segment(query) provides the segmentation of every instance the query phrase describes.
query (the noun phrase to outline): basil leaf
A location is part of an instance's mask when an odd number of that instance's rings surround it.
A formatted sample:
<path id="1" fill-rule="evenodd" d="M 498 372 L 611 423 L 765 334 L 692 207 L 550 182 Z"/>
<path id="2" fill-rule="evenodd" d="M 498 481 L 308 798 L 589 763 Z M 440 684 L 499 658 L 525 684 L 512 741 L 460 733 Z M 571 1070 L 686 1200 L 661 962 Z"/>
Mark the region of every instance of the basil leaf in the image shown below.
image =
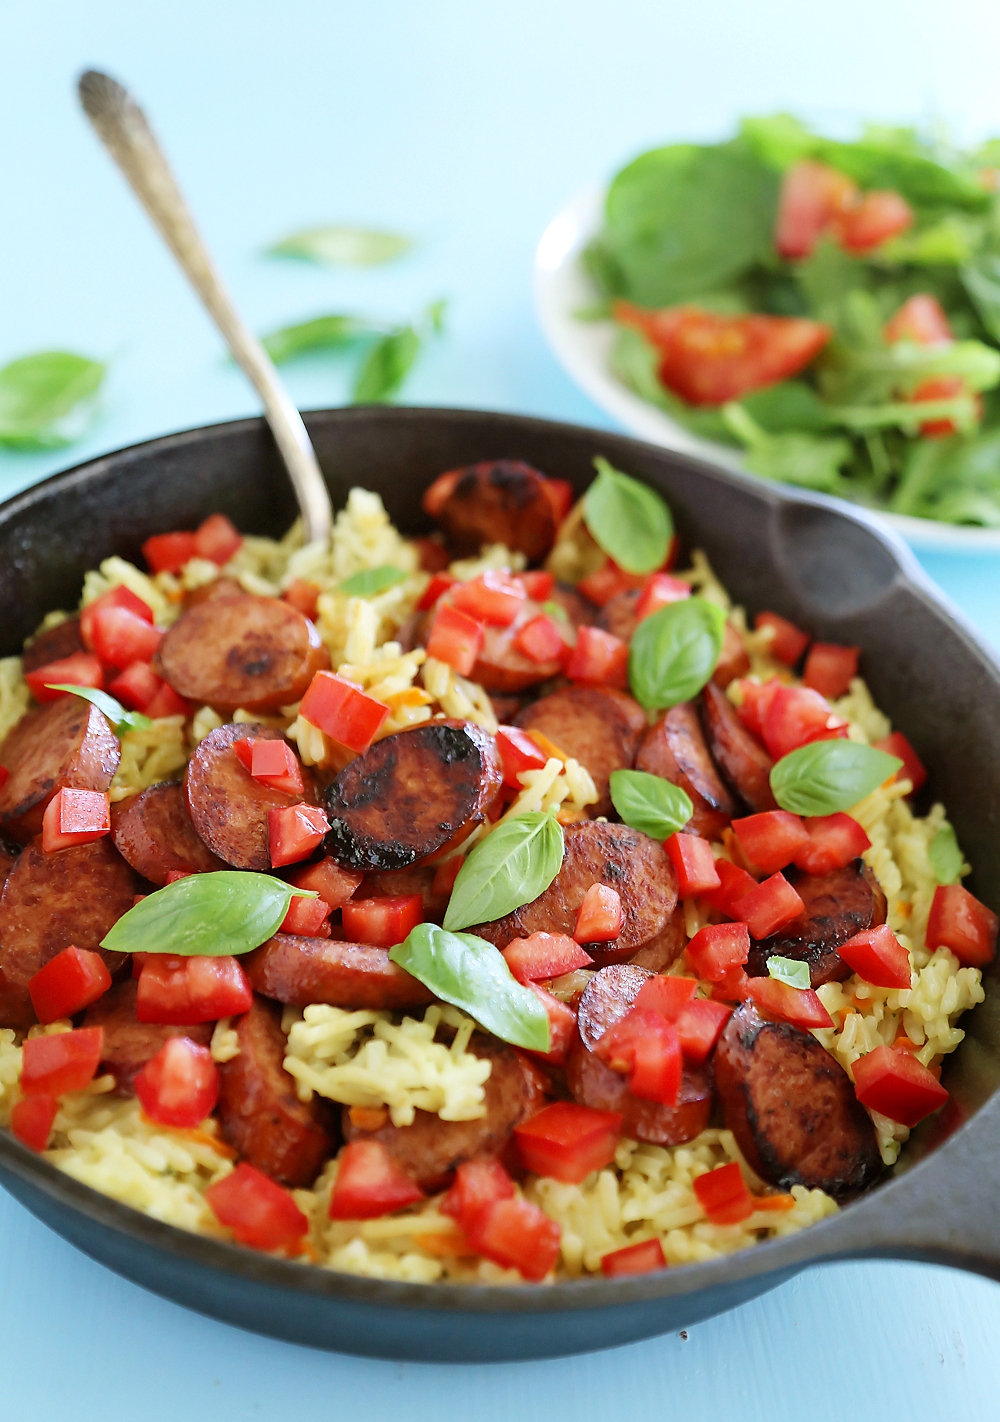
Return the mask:
<path id="1" fill-rule="evenodd" d="M 777 762 L 770 774 L 771 789 L 780 808 L 804 816 L 822 816 L 851 809 L 903 766 L 901 760 L 875 748 L 843 739 L 815 741 L 796 749 Z"/>
<path id="2" fill-rule="evenodd" d="M 107 693 L 99 689 L 68 684 L 46 684 L 48 688 L 70 693 L 88 701 L 98 707 L 111 722 L 119 739 L 129 730 L 148 730 L 154 724 L 149 717 L 137 711 L 126 710 L 118 701 Z"/>
<path id="3" fill-rule="evenodd" d="M 671 514 L 664 500 L 650 487 L 615 469 L 600 455 L 593 460 L 599 474 L 584 494 L 583 505 L 584 522 L 598 545 L 624 570 L 636 574 L 650 572 L 661 567 L 666 559 L 673 530 Z"/>
<path id="4" fill-rule="evenodd" d="M 622 769 L 610 773 L 610 793 L 613 805 L 624 823 L 660 841 L 665 840 L 688 823 L 693 813 L 692 802 L 684 790 L 660 776 L 636 770 Z"/>
<path id="5" fill-rule="evenodd" d="M 19 358 L 0 369 L 0 446 L 27 449 L 57 448 L 68 443 L 80 433 L 81 416 L 85 415 L 84 403 L 95 395 L 105 375 L 106 365 L 70 352 L 48 351 Z M 78 418 L 71 426 L 66 420 L 74 411 Z"/>
<path id="6" fill-rule="evenodd" d="M 634 696 L 646 710 L 663 710 L 693 698 L 710 679 L 720 656 L 725 618 L 724 610 L 700 597 L 693 597 L 663 607 L 640 622 L 631 640 L 629 654 L 629 680 Z"/>
<path id="7" fill-rule="evenodd" d="M 527 1049 L 548 1052 L 550 1045 L 549 1017 L 545 1007 L 534 993 L 514 979 L 502 954 L 493 945 L 474 935 L 450 932 L 426 921 L 413 929 L 404 942 L 390 949 L 389 958 L 426 985 L 436 996 L 468 1013 L 480 1026 L 502 1040 Z"/>
<path id="8" fill-rule="evenodd" d="M 341 582 L 339 590 L 351 596 L 372 597 L 405 580 L 409 574 L 390 565 L 383 565 L 372 569 L 362 570 Z"/>
<path id="9" fill-rule="evenodd" d="M 542 611 L 555 621 L 568 627 L 572 626 L 569 616 L 565 608 L 562 604 L 555 601 L 546 601 L 542 603 Z"/>
<path id="10" fill-rule="evenodd" d="M 421 348 L 421 340 L 413 326 L 406 326 L 388 333 L 372 347 L 364 359 L 353 388 L 352 401 L 357 404 L 387 403 L 398 391 L 417 358 Z"/>
<path id="11" fill-rule="evenodd" d="M 505 821 L 492 830 L 488 837 L 471 850 L 457 876 L 444 919 L 444 928 L 458 930 L 476 923 L 493 921 L 534 900 L 552 883 L 562 864 L 564 841 L 562 828 L 552 814 L 532 812 Z"/>
<path id="12" fill-rule="evenodd" d="M 811 977 L 809 963 L 776 955 L 768 958 L 767 963 L 769 976 L 792 987 L 799 989 L 809 989 L 811 985 Z"/>
<path id="13" fill-rule="evenodd" d="M 229 870 L 193 875 L 177 881 L 146 896 L 115 923 L 100 945 L 106 949 L 128 953 L 137 951 L 185 956 L 220 956 L 244 954 L 261 945 L 278 930 L 293 896 L 316 897 L 315 893 L 295 889 L 276 877 L 259 873 Z"/>
<path id="14" fill-rule="evenodd" d="M 326 315 L 298 324 L 279 329 L 262 337 L 262 343 L 275 364 L 280 364 L 295 357 L 318 350 L 344 349 L 353 345 L 362 337 L 378 334 L 385 327 L 348 315 Z"/>
<path id="15" fill-rule="evenodd" d="M 959 882 L 964 861 L 953 827 L 946 822 L 940 829 L 929 847 L 929 857 L 932 868 L 939 884 L 946 885 Z"/>
<path id="16" fill-rule="evenodd" d="M 363 266 L 384 264 L 399 257 L 414 245 L 411 238 L 385 231 L 348 226 L 334 225 L 301 230 L 292 234 L 267 249 L 267 255 L 285 256 L 326 264 Z"/>

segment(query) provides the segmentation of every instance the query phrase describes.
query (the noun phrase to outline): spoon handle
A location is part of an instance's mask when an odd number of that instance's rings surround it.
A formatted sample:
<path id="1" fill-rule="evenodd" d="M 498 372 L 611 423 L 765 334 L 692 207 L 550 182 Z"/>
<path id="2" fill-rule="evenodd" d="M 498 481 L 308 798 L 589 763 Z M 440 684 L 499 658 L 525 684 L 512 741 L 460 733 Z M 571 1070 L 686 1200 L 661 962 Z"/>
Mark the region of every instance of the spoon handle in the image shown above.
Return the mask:
<path id="1" fill-rule="evenodd" d="M 263 400 L 265 414 L 291 478 L 303 517 L 306 541 L 328 538 L 333 523 L 330 497 L 305 426 L 263 346 L 240 318 L 205 246 L 167 162 L 145 116 L 126 89 L 104 73 L 89 70 L 80 77 L 79 94 L 85 113 L 178 261 L 222 335 L 230 351 Z"/>

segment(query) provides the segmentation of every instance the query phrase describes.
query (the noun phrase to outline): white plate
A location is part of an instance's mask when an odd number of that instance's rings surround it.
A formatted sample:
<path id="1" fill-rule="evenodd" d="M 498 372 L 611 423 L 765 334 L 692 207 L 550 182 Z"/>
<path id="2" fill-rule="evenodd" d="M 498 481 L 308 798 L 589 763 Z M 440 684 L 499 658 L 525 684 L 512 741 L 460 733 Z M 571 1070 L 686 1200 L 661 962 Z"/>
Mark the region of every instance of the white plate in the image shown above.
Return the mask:
<path id="1" fill-rule="evenodd" d="M 600 227 L 604 194 L 601 188 L 591 188 L 572 198 L 549 223 L 537 247 L 534 268 L 534 295 L 537 315 L 549 345 L 563 368 L 600 408 L 617 419 L 628 431 L 660 446 L 695 455 L 743 473 L 739 454 L 731 447 L 697 437 L 672 420 L 669 415 L 637 396 L 612 375 L 608 360 L 615 331 L 610 322 L 576 320 L 574 312 L 593 303 L 596 296 L 579 261 L 580 252 Z M 895 529 L 916 549 L 953 553 L 1000 552 L 1000 530 L 966 527 L 876 511 L 873 516 Z"/>

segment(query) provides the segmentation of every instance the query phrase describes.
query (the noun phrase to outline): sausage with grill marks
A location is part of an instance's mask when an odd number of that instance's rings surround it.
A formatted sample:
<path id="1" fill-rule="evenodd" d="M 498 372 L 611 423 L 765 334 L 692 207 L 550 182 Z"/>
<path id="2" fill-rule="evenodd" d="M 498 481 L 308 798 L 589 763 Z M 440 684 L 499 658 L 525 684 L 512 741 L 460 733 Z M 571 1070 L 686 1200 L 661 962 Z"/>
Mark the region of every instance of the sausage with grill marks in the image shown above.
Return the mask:
<path id="1" fill-rule="evenodd" d="M 449 471 L 439 476 L 426 490 L 422 501 L 425 511 L 438 521 L 443 529 L 450 549 L 458 555 L 476 555 L 484 544 L 502 543 L 510 550 L 523 552 L 530 562 L 539 562 L 546 556 L 555 538 L 556 522 L 552 504 L 544 489 L 545 476 L 525 462 L 514 460 L 492 460 Z"/>
<path id="2" fill-rule="evenodd" d="M 182 785 L 178 782 L 160 782 L 114 805 L 111 811 L 112 837 L 117 848 L 129 864 L 146 879 L 158 886 L 166 885 L 170 872 L 202 873 L 224 869 L 223 861 L 215 856 L 196 832 L 191 822 Z"/>
<path id="3" fill-rule="evenodd" d="M 853 972 L 836 950 L 857 933 L 884 924 L 887 910 L 886 897 L 872 872 L 860 858 L 848 865 L 824 875 L 810 875 L 793 868 L 783 871 L 804 902 L 805 913 L 765 940 L 752 940 L 749 958 L 745 970 L 749 976 L 767 976 L 769 957 L 779 956 L 809 963 L 812 988 L 827 982 L 845 980 Z"/>
<path id="4" fill-rule="evenodd" d="M 279 933 L 241 960 L 256 993 L 295 1007 L 321 1003 L 352 1010 L 401 1010 L 433 1003 L 433 994 L 421 982 L 389 959 L 389 949 L 354 943 Z"/>
<path id="5" fill-rule="evenodd" d="M 37 670 L 53 662 L 87 650 L 82 639 L 79 616 L 74 616 L 38 634 L 22 652 L 22 668 L 25 673 Z"/>
<path id="6" fill-rule="evenodd" d="M 566 687 L 527 706 L 517 717 L 516 724 L 524 730 L 541 732 L 567 755 L 574 758 L 590 772 L 599 796 L 597 803 L 586 808 L 592 817 L 611 815 L 613 811 L 609 787 L 610 776 L 613 771 L 634 765 L 638 740 L 626 711 L 619 702 L 600 691 L 582 687 Z"/>
<path id="7" fill-rule="evenodd" d="M 736 804 L 720 777 L 706 745 L 694 703 L 688 702 L 673 707 L 647 733 L 636 755 L 636 769 L 665 778 L 686 792 L 692 802 L 693 814 L 686 828 L 691 832 L 711 840 L 718 839 L 737 811 Z"/>
<path id="8" fill-rule="evenodd" d="M 18 1031 L 25 1031 L 37 1021 L 27 988 L 10 983 L 0 971 L 0 1028 L 9 1028 Z M 0 891 L 16 861 L 16 855 L 0 842 Z"/>
<path id="9" fill-rule="evenodd" d="M 776 802 L 770 787 L 769 778 L 773 763 L 762 745 L 741 722 L 735 709 L 718 686 L 709 681 L 701 694 L 701 713 L 709 749 L 725 781 L 754 813 L 776 809 Z"/>
<path id="10" fill-rule="evenodd" d="M 104 714 L 84 699 L 70 694 L 31 710 L 13 727 L 0 746 L 0 763 L 10 774 L 0 790 L 0 826 L 5 834 L 25 843 L 40 831 L 44 808 L 59 787 L 107 791 L 120 762 L 121 746 Z"/>
<path id="11" fill-rule="evenodd" d="M 173 1037 L 184 1036 L 202 1046 L 207 1046 L 211 1040 L 215 1024 L 210 1022 L 184 1025 L 170 1025 L 138 1022 L 136 1015 L 137 981 L 130 978 L 113 986 L 86 1011 L 82 1025 L 86 1027 L 101 1027 L 103 1031 L 103 1045 L 100 1069 L 111 1073 L 115 1078 L 117 1095 L 134 1095 L 133 1079 L 138 1071 Z"/>

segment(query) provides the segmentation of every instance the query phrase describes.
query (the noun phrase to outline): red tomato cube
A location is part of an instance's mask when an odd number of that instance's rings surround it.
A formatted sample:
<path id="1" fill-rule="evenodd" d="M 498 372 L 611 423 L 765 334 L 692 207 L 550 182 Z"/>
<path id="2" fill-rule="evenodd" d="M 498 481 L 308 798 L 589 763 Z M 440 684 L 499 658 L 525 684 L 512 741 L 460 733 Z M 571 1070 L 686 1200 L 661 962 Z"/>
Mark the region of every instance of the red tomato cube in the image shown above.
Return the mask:
<path id="1" fill-rule="evenodd" d="M 763 739 L 763 726 L 773 696 L 783 684 L 776 676 L 762 684 L 750 679 L 740 681 L 741 701 L 736 712 L 745 726 L 758 738 Z"/>
<path id="2" fill-rule="evenodd" d="M 195 532 L 193 545 L 195 557 L 208 560 L 222 566 L 233 557 L 243 544 L 243 538 L 228 518 L 224 514 L 216 513 L 207 517 Z"/>
<path id="3" fill-rule="evenodd" d="M 778 660 L 790 667 L 794 667 L 802 656 L 811 639 L 808 633 L 803 631 L 788 620 L 776 613 L 768 611 L 763 611 L 754 617 L 754 629 L 759 630 L 770 629 L 772 633 L 770 648 L 771 654 Z"/>
<path id="4" fill-rule="evenodd" d="M 67 1092 L 83 1090 L 94 1077 L 103 1052 L 103 1027 L 81 1029 L 25 1039 L 22 1049 L 21 1089 L 27 1095 L 40 1093 L 59 1096 Z"/>
<path id="5" fill-rule="evenodd" d="M 834 1027 L 833 1020 L 813 989 L 798 989 L 775 978 L 750 977 L 745 988 L 746 998 L 753 1001 L 756 1007 L 767 1016 L 782 1021 L 786 1021 L 804 1029 Z"/>
<path id="6" fill-rule="evenodd" d="M 803 822 L 809 839 L 796 853 L 794 861 L 797 867 L 810 874 L 822 875 L 845 866 L 870 847 L 870 840 L 861 825 L 846 813 L 840 812 L 827 816 L 806 818 Z"/>
<path id="7" fill-rule="evenodd" d="M 810 160 L 795 162 L 786 172 L 782 179 L 775 230 L 775 244 L 780 256 L 793 260 L 808 257 L 830 225 L 856 197 L 857 190 L 854 181 L 828 165 Z"/>
<path id="8" fill-rule="evenodd" d="M 440 603 L 435 614 L 426 650 L 428 657 L 444 662 L 449 665 L 460 675 L 467 677 L 471 675 L 483 645 L 484 633 L 483 624 L 459 609 L 447 603 Z"/>
<path id="9" fill-rule="evenodd" d="M 665 843 L 664 847 L 674 867 L 678 879 L 679 893 L 682 898 L 690 898 L 721 887 L 721 880 L 717 872 L 710 842 L 698 836 L 677 831 Z"/>
<path id="10" fill-rule="evenodd" d="M 645 581 L 645 575 L 636 575 L 625 572 L 612 559 L 608 558 L 600 567 L 577 584 L 577 590 L 590 601 L 602 608 L 614 596 L 621 592 L 642 587 Z"/>
<path id="11" fill-rule="evenodd" d="M 467 1232 L 470 1242 L 480 1254 L 504 1267 L 515 1268 L 528 1280 L 537 1282 L 545 1278 L 555 1265 L 558 1258 L 561 1233 L 559 1225 L 536 1206 L 522 1198 L 507 1198 L 494 1201 L 479 1213 Z"/>
<path id="12" fill-rule="evenodd" d="M 506 570 L 488 569 L 470 582 L 455 584 L 450 595 L 451 605 L 479 622 L 490 626 L 507 627 L 514 621 L 523 606 L 526 596 L 524 584 L 510 575 Z"/>
<path id="13" fill-rule="evenodd" d="M 292 806 L 271 808 L 268 812 L 269 851 L 272 867 L 276 868 L 300 861 L 310 856 L 323 840 L 330 827 L 326 816 L 320 808 L 302 803 Z"/>
<path id="14" fill-rule="evenodd" d="M 42 848 L 45 853 L 52 853 L 75 845 L 93 842 L 110 832 L 110 799 L 106 792 L 72 789 L 62 786 L 45 807 L 42 822 Z"/>
<path id="15" fill-rule="evenodd" d="M 546 1009 L 549 1019 L 549 1048 L 547 1052 L 532 1053 L 542 1060 L 557 1065 L 563 1065 L 576 1028 L 577 1018 L 576 1013 L 573 1009 L 535 982 L 530 982 L 526 984 Z"/>
<path id="16" fill-rule="evenodd" d="M 228 955 L 216 957 L 149 954 L 140 972 L 135 1009 L 137 1021 L 173 1025 L 186 1025 L 217 1020 L 222 1017 L 239 1015 L 249 1010 L 253 999 L 252 989 L 246 973 L 236 958 Z"/>
<path id="17" fill-rule="evenodd" d="M 551 599 L 555 586 L 555 577 L 553 573 L 543 570 L 521 572 L 517 577 L 524 586 L 528 597 L 537 603 L 543 603 Z"/>
<path id="18" fill-rule="evenodd" d="M 992 961 L 995 955 L 998 930 L 998 916 L 959 884 L 937 886 L 933 898 L 926 931 L 926 947 L 931 950 L 943 946 L 948 948 L 964 966 L 981 967 Z"/>
<path id="19" fill-rule="evenodd" d="M 15 1137 L 30 1149 L 39 1153 L 46 1149 L 59 1106 L 56 1096 L 47 1094 L 35 1094 L 23 1098 L 12 1106 L 10 1117 L 10 1128 Z"/>
<path id="20" fill-rule="evenodd" d="M 329 1214 L 331 1219 L 356 1220 L 376 1218 L 402 1209 L 424 1198 L 423 1193 L 415 1181 L 401 1170 L 382 1143 L 374 1140 L 356 1140 L 345 1146 L 339 1157 L 337 1174 L 330 1200 Z"/>
<path id="21" fill-rule="evenodd" d="M 621 1248 L 606 1254 L 601 1258 L 601 1269 L 605 1277 L 616 1277 L 645 1274 L 667 1267 L 660 1239 L 654 1238 Z"/>
<path id="22" fill-rule="evenodd" d="M 953 399 L 968 394 L 968 387 L 962 376 L 945 376 L 923 380 L 912 392 L 909 397 L 911 402 L 924 402 Z M 921 422 L 920 433 L 926 437 L 935 438 L 947 437 L 957 432 L 957 425 L 949 418 L 938 418 Z M 975 402 L 978 410 L 977 419 L 982 419 L 982 403 L 978 394 Z"/>
<path id="23" fill-rule="evenodd" d="M 513 1182 L 501 1163 L 494 1159 L 464 1161 L 457 1166 L 454 1182 L 439 1204 L 440 1212 L 457 1220 L 464 1230 L 469 1228 L 481 1211 L 499 1199 L 513 1198 L 515 1194 Z"/>
<path id="24" fill-rule="evenodd" d="M 92 622 L 93 649 L 103 662 L 120 669 L 135 661 L 149 662 L 159 647 L 164 632 L 126 608 L 120 607 L 106 607 L 94 612 Z"/>
<path id="25" fill-rule="evenodd" d="M 195 534 L 190 531 L 180 531 L 151 537 L 142 544 L 143 555 L 153 574 L 163 572 L 178 573 L 189 560 L 195 556 Z"/>
<path id="26" fill-rule="evenodd" d="M 732 969 L 744 965 L 748 960 L 750 948 L 750 934 L 745 923 L 735 922 L 713 925 L 707 925 L 700 929 L 688 943 L 686 950 L 687 962 L 700 978 L 713 982 L 721 982 Z M 753 880 L 747 875 L 752 887 L 756 887 Z M 720 869 L 725 861 L 718 861 Z"/>
<path id="27" fill-rule="evenodd" d="M 778 686 L 771 698 L 763 725 L 763 740 L 770 755 L 776 761 L 803 745 L 822 739 L 846 737 L 847 733 L 847 721 L 835 714 L 825 699 L 816 692 L 805 687 Z"/>
<path id="28" fill-rule="evenodd" d="M 905 231 L 912 225 L 914 218 L 913 209 L 897 191 L 869 191 L 855 204 L 847 208 L 837 219 L 836 228 L 841 243 L 850 253 L 867 252 Z"/>
<path id="29" fill-rule="evenodd" d="M 342 929 L 345 941 L 362 943 L 382 947 L 391 947 L 403 942 L 414 927 L 424 920 L 423 898 L 420 894 L 354 900 L 342 906 Z"/>
<path id="30" fill-rule="evenodd" d="M 130 710 L 144 711 L 165 684 L 161 678 L 154 673 L 148 663 L 137 661 L 130 664 L 115 677 L 108 685 L 108 691 Z"/>
<path id="31" fill-rule="evenodd" d="M 179 695 L 167 682 L 163 682 L 151 701 L 144 707 L 144 713 L 153 720 L 180 715 L 186 718 L 192 713 L 192 707 L 190 703 Z"/>
<path id="32" fill-rule="evenodd" d="M 434 607 L 442 595 L 450 588 L 455 585 L 457 581 L 453 575 L 444 571 L 434 573 L 416 605 L 417 611 L 426 611 Z"/>
<path id="33" fill-rule="evenodd" d="M 911 970 L 909 954 L 895 936 L 887 923 L 877 927 L 861 931 L 839 947 L 837 951 L 850 968 L 872 985 L 885 988 L 908 989 L 911 984 Z"/>
<path id="34" fill-rule="evenodd" d="M 208 1187 L 205 1193 L 206 1200 L 219 1222 L 232 1231 L 237 1241 L 246 1246 L 269 1252 L 281 1250 L 292 1256 L 300 1252 L 302 1241 L 308 1230 L 308 1220 L 295 1203 L 291 1193 L 254 1167 L 242 1161 L 230 1174 Z"/>
<path id="35" fill-rule="evenodd" d="M 504 784 L 518 791 L 524 788 L 518 777 L 523 771 L 543 769 L 548 758 L 531 737 L 518 727 L 501 725 L 497 733 L 497 744 L 503 766 Z"/>
<path id="36" fill-rule="evenodd" d="M 418 552 L 420 569 L 424 572 L 433 574 L 447 569 L 450 562 L 450 556 L 443 544 L 432 537 L 419 537 L 413 540 Z"/>
<path id="37" fill-rule="evenodd" d="M 71 693 L 51 689 L 52 685 L 70 685 L 100 689 L 104 687 L 104 674 L 99 658 L 91 653 L 78 652 L 23 674 L 34 700 L 43 704 L 56 700 Z"/>
<path id="38" fill-rule="evenodd" d="M 593 686 L 609 686 L 621 689 L 627 688 L 628 644 L 612 634 L 591 626 L 581 626 L 578 631 L 577 642 L 570 655 L 565 668 L 566 676 L 575 682 Z"/>
<path id="39" fill-rule="evenodd" d="M 573 936 L 577 943 L 606 943 L 615 940 L 621 932 L 624 924 L 624 914 L 620 896 L 615 889 L 602 883 L 594 883 L 587 891 L 579 909 Z"/>
<path id="40" fill-rule="evenodd" d="M 727 1003 L 705 999 L 696 999 L 686 1006 L 677 1019 L 676 1028 L 684 1060 L 696 1064 L 705 1062 L 713 1050 L 733 1010 Z"/>
<path id="41" fill-rule="evenodd" d="M 290 745 L 285 740 L 263 740 L 249 737 L 234 743 L 233 748 L 238 758 L 254 779 L 267 786 L 294 795 L 302 795 L 304 787 L 300 763 Z"/>
<path id="42" fill-rule="evenodd" d="M 569 649 L 559 629 L 547 614 L 539 614 L 520 627 L 514 637 L 514 644 L 517 649 L 530 659 L 540 664 L 560 660 Z"/>
<path id="43" fill-rule="evenodd" d="M 884 326 L 884 336 L 887 343 L 892 344 L 899 341 L 909 341 L 916 344 L 930 346 L 949 344 L 954 339 L 947 315 L 935 296 L 925 293 L 917 293 L 908 298 Z"/>
<path id="44" fill-rule="evenodd" d="M 192 1129 L 200 1125 L 214 1110 L 219 1094 L 219 1073 L 209 1049 L 183 1036 L 169 1038 L 163 1046 L 133 1078 L 134 1091 L 146 1116 L 158 1124 L 178 1129 Z M 148 970 L 148 964 L 143 970 L 143 977 Z"/>
<path id="45" fill-rule="evenodd" d="M 744 858 L 758 872 L 764 875 L 771 874 L 793 862 L 797 853 L 808 843 L 808 835 L 800 816 L 781 810 L 760 813 L 732 821 L 732 826 Z"/>
<path id="46" fill-rule="evenodd" d="M 640 622 L 662 607 L 674 602 L 687 599 L 692 595 L 690 585 L 664 572 L 655 572 L 650 574 L 635 607 L 636 623 Z"/>
<path id="47" fill-rule="evenodd" d="M 734 903 L 745 894 L 756 887 L 756 881 L 746 870 L 725 859 L 721 858 L 715 861 L 715 868 L 720 880 L 719 888 L 707 891 L 703 895 L 706 902 L 730 918 L 738 917 L 733 907 Z"/>
<path id="48" fill-rule="evenodd" d="M 615 1070 L 624 1067 L 629 1073 L 629 1091 L 639 1098 L 673 1106 L 677 1104 L 682 1074 L 682 1059 L 679 1039 L 674 1025 L 658 1012 L 634 1006 L 629 1013 L 605 1033 L 595 1048 Z"/>
<path id="49" fill-rule="evenodd" d="M 726 1003 L 733 1003 L 745 1001 L 747 997 L 747 991 L 750 980 L 741 965 L 729 970 L 723 979 L 711 986 L 710 1000 Z"/>
<path id="50" fill-rule="evenodd" d="M 331 937 L 331 929 L 328 920 L 331 911 L 329 906 L 320 898 L 309 898 L 302 896 L 296 896 L 291 899 L 288 910 L 279 928 L 279 932 L 293 935 L 309 937 Z"/>
<path id="51" fill-rule="evenodd" d="M 341 868 L 331 857 L 326 856 L 317 863 L 296 871 L 289 876 L 289 881 L 294 887 L 315 891 L 330 910 L 339 909 L 351 899 L 363 880 L 363 873 Z"/>
<path id="52" fill-rule="evenodd" d="M 806 658 L 803 676 L 805 686 L 818 692 L 827 699 L 836 699 L 849 692 L 851 679 L 857 676 L 860 647 L 814 642 Z"/>
<path id="53" fill-rule="evenodd" d="M 148 604 L 124 585 L 116 585 L 83 608 L 80 614 L 80 631 L 83 642 L 89 649 L 94 650 L 93 625 L 95 616 L 103 611 L 112 608 L 124 609 L 150 624 L 154 623 L 154 614 Z"/>
<path id="54" fill-rule="evenodd" d="M 896 776 L 897 780 L 905 779 L 911 782 L 913 792 L 918 791 L 927 779 L 927 772 L 914 749 L 906 737 L 900 732 L 894 731 L 887 737 L 875 743 L 875 748 L 894 756 L 903 761 L 903 766 Z"/>
<path id="55" fill-rule="evenodd" d="M 314 621 L 316 617 L 318 600 L 321 590 L 317 584 L 296 578 L 283 592 L 282 599 L 308 619 Z"/>
<path id="56" fill-rule="evenodd" d="M 709 1221 L 714 1224 L 735 1224 L 749 1217 L 754 1211 L 754 1202 L 737 1163 L 731 1162 L 699 1176 L 693 1180 L 693 1190 Z"/>
<path id="57" fill-rule="evenodd" d="M 550 503 L 557 526 L 563 521 L 568 514 L 573 502 L 573 486 L 568 481 L 544 476 L 542 483 L 543 491 Z"/>
<path id="58" fill-rule="evenodd" d="M 589 1174 L 610 1164 L 614 1157 L 621 1132 L 622 1118 L 620 1114 L 602 1112 L 568 1101 L 556 1101 L 515 1128 L 513 1134 L 524 1167 L 532 1173 L 578 1185 Z"/>
<path id="59" fill-rule="evenodd" d="M 948 1100 L 948 1093 L 929 1069 L 921 1064 L 911 1052 L 882 1045 L 853 1062 L 853 1072 L 857 1097 L 861 1104 L 911 1129 Z"/>
<path id="60" fill-rule="evenodd" d="M 643 982 L 632 1004 L 633 1009 L 654 1011 L 673 1024 L 694 997 L 698 984 L 696 979 L 672 975 L 656 974 Z"/>
<path id="61" fill-rule="evenodd" d="M 746 893 L 733 904 L 734 911 L 743 922 L 747 924 L 751 937 L 759 940 L 767 937 L 805 912 L 803 901 L 794 888 L 781 873 L 776 873 Z"/>
<path id="62" fill-rule="evenodd" d="M 96 1002 L 111 985 L 111 976 L 99 953 L 70 946 L 61 951 L 30 978 L 28 988 L 34 1010 L 39 1022 L 46 1024 L 71 1016 Z"/>
<path id="63" fill-rule="evenodd" d="M 389 707 L 369 696 L 354 684 L 329 671 L 317 671 L 300 704 L 299 714 L 333 740 L 360 755 L 369 748 L 390 712 Z"/>
<path id="64" fill-rule="evenodd" d="M 535 981 L 549 980 L 580 969 L 593 967 L 593 959 L 569 935 L 538 932 L 526 938 L 514 939 L 503 949 L 503 957 L 516 980 L 524 984 Z"/>

